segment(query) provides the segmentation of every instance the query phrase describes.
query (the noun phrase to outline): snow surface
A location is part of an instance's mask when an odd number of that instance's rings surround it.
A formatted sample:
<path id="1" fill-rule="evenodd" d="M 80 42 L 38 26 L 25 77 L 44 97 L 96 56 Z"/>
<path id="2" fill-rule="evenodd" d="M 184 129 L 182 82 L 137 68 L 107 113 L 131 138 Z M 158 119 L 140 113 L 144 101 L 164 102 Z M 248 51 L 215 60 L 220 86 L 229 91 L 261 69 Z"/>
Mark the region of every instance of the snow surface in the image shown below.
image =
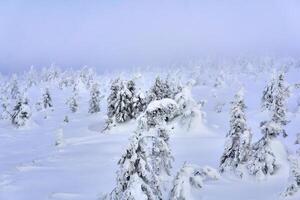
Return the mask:
<path id="1" fill-rule="evenodd" d="M 53 93 L 54 112 L 35 112 L 28 127 L 17 129 L 12 126 L 9 121 L 0 121 L 0 200 L 96 200 L 112 190 L 116 184 L 115 180 L 117 168 L 117 162 L 129 143 L 128 139 L 136 128 L 136 122 L 132 121 L 114 128 L 108 133 L 101 133 L 106 117 L 104 108 L 97 114 L 87 114 L 88 102 L 87 93 L 80 93 L 81 102 L 78 113 L 71 114 L 64 102 L 69 93 L 56 90 L 54 86 L 49 90 Z M 170 144 L 175 160 L 172 171 L 174 177 L 185 162 L 191 163 L 200 166 L 210 166 L 218 168 L 220 158 L 222 154 L 225 142 L 225 136 L 229 127 L 229 103 L 232 99 L 235 92 L 239 89 L 238 85 L 242 85 L 245 89 L 245 101 L 248 108 L 246 112 L 249 125 L 252 129 L 253 134 L 253 141 L 257 141 L 261 136 L 259 122 L 267 118 L 266 114 L 260 112 L 260 99 L 262 90 L 269 77 L 267 72 L 253 76 L 244 73 L 226 74 L 225 83 L 217 88 L 212 86 L 213 78 L 204 79 L 202 74 L 197 82 L 207 82 L 194 87 L 193 94 L 197 101 L 206 100 L 203 109 L 206 113 L 206 120 L 205 129 L 199 129 L 195 135 L 187 132 L 176 133 L 170 137 Z M 279 195 L 285 188 L 287 184 L 289 171 L 286 153 L 293 153 L 296 149 L 294 142 L 299 131 L 300 115 L 297 105 L 297 100 L 300 95 L 300 89 L 294 89 L 293 94 L 289 100 L 289 119 L 291 120 L 286 129 L 289 135 L 287 139 L 279 138 L 284 147 L 277 140 L 272 145 L 280 158 L 281 167 L 277 174 L 262 181 L 251 179 L 242 179 L 232 176 L 221 176 L 219 180 L 207 183 L 199 190 L 193 190 L 193 199 L 214 200 L 271 200 L 280 199 Z M 292 68 L 288 75 L 288 82 L 293 83 L 300 82 L 299 77 L 300 73 L 299 68 Z M 221 113 L 214 112 L 215 104 L 221 102 L 226 104 Z M 145 82 L 146 88 L 155 79 L 150 75 L 139 82 Z M 62 123 L 67 112 L 70 123 Z M 55 145 L 58 138 L 63 139 L 63 145 Z M 299 194 L 290 199 L 296 200 L 300 199 Z M 29 96 L 36 97 L 35 92 L 29 92 Z M 107 90 L 109 84 L 103 83 Z"/>

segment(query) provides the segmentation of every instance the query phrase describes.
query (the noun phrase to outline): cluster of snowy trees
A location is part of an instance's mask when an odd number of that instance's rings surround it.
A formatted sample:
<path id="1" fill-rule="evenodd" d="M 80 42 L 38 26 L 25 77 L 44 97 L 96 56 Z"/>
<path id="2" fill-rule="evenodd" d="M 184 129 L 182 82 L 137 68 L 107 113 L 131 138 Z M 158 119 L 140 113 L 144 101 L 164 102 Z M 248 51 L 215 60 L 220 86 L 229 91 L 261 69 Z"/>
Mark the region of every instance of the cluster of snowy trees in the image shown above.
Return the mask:
<path id="1" fill-rule="evenodd" d="M 274 76 L 270 83 L 266 86 L 263 92 L 262 103 L 262 111 L 268 111 L 270 118 L 269 120 L 261 122 L 260 126 L 262 135 L 261 139 L 251 145 L 252 134 L 250 129 L 247 124 L 245 113 L 246 106 L 242 92 L 240 91 L 236 94 L 233 102 L 232 103 L 230 123 L 230 129 L 226 136 L 226 142 L 224 151 L 220 161 L 220 173 L 229 172 L 242 177 L 249 174 L 261 179 L 265 178 L 266 176 L 275 174 L 280 167 L 279 158 L 276 157 L 276 149 L 271 145 L 279 135 L 287 138 L 287 134 L 284 127 L 288 122 L 286 114 L 287 112 L 286 103 L 289 96 L 289 87 L 284 78 L 284 73 L 280 72 Z M 288 187 L 282 194 L 284 197 L 292 195 L 300 189 L 300 159 L 299 154 L 289 157 L 290 163 L 290 179 Z M 299 143 L 298 139 L 295 143 Z"/>
<path id="2" fill-rule="evenodd" d="M 95 78 L 95 73 L 89 68 L 84 68 L 78 71 L 62 72 L 56 67 L 53 66 L 49 68 L 45 68 L 41 71 L 38 71 L 31 67 L 27 74 L 21 75 L 13 75 L 8 79 L 1 82 L 0 100 L 1 102 L 0 115 L 2 120 L 9 120 L 17 128 L 24 126 L 29 122 L 34 112 L 43 112 L 54 111 L 55 104 L 54 104 L 51 90 L 59 89 L 62 90 L 68 89 L 72 91 L 69 98 L 67 98 L 66 103 L 72 113 L 77 112 L 80 104 L 79 101 L 79 91 L 82 87 L 90 93 L 89 107 L 88 112 L 92 114 L 100 112 L 100 104 L 103 97 L 100 91 L 100 87 Z M 37 100 L 31 97 L 34 95 L 27 95 L 38 89 L 41 89 L 40 97 Z M 67 115 L 64 121 L 68 121 Z M 46 114 L 45 118 L 47 118 Z"/>
<path id="3" fill-rule="evenodd" d="M 125 151 L 118 163 L 119 169 L 117 173 L 116 186 L 111 193 L 107 194 L 103 199 L 116 200 L 125 200 L 130 199 L 134 200 L 151 199 L 155 199 L 159 200 L 163 198 L 163 194 L 168 193 L 170 200 L 189 199 L 191 188 L 201 188 L 204 181 L 218 178 L 218 172 L 210 167 L 201 168 L 194 165 L 184 165 L 176 177 L 174 178 L 172 190 L 166 191 L 166 186 L 172 178 L 171 170 L 174 159 L 169 143 L 170 136 L 174 130 L 174 125 L 178 123 L 188 129 L 195 123 L 201 123 L 201 121 L 193 120 L 198 117 L 202 119 L 203 113 L 200 106 L 193 98 L 191 94 L 191 90 L 194 83 L 193 81 L 188 82 L 185 86 L 157 77 L 153 85 L 148 92 L 144 96 L 138 95 L 135 91 L 135 85 L 133 81 L 122 81 L 118 78 L 112 83 L 110 96 L 108 98 L 108 113 L 109 123 L 114 124 L 114 126 L 132 119 L 137 119 L 137 125 L 136 130 L 130 141 L 130 145 Z"/>
<path id="4" fill-rule="evenodd" d="M 287 136 L 284 127 L 287 123 L 286 114 L 286 102 L 289 95 L 289 88 L 284 79 L 284 73 L 281 72 L 276 75 L 266 87 L 263 92 L 262 103 L 262 111 L 268 110 L 270 116 L 270 120 L 261 122 L 261 131 L 263 136 L 260 140 L 253 144 L 251 144 L 252 133 L 248 127 L 245 114 L 245 108 L 246 108 L 243 95 L 240 92 L 236 94 L 235 99 L 232 103 L 230 125 L 230 129 L 227 135 L 227 139 L 224 152 L 221 158 L 220 167 L 220 172 L 231 171 L 242 177 L 244 174 L 246 169 L 248 173 L 261 179 L 268 175 L 271 175 L 275 173 L 279 166 L 273 149 L 271 143 L 280 133 L 285 137 Z"/>

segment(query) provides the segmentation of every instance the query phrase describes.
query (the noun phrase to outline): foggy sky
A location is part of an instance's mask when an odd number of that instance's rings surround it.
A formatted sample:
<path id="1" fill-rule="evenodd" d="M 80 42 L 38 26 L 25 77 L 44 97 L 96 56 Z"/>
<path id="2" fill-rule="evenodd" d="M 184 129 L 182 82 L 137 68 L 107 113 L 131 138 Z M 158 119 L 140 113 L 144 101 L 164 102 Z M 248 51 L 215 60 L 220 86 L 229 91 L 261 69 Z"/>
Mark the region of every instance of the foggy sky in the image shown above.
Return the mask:
<path id="1" fill-rule="evenodd" d="M 156 65 L 188 60 L 199 56 L 212 54 L 229 55 L 249 54 L 260 55 L 300 56 L 300 1 L 294 0 L 202 0 L 148 0 L 134 0 L 130 1 L 114 0 L 85 1 L 67 0 L 36 1 L 30 0 L 1 0 L 0 5 L 0 72 L 16 71 L 27 68 L 31 65 L 38 67 L 48 66 L 53 63 L 65 67 L 75 67 L 86 65 L 100 69 L 112 69 L 136 66 Z"/>

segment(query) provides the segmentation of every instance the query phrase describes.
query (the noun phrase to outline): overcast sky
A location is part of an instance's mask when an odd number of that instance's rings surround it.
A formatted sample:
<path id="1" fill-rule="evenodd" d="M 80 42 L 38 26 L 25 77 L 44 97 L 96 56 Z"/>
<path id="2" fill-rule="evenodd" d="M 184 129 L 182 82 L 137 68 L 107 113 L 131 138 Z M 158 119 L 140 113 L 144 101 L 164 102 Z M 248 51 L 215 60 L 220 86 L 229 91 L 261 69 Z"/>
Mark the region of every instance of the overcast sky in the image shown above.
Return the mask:
<path id="1" fill-rule="evenodd" d="M 147 1 L 139 0 L 126 1 L 118 0 L 95 1 L 89 0 L 47 0 L 42 1 L 20 0 L 0 0 L 0 72 L 6 72 L 28 68 L 31 64 L 37 67 L 45 66 L 55 63 L 60 66 L 69 67 L 75 67 L 86 65 L 100 69 L 106 69 L 162 64 L 185 61 L 202 55 L 217 54 L 228 54 L 232 55 L 245 54 L 296 56 L 300 56 L 300 0 L 294 0 L 184 0 L 151 0 Z"/>

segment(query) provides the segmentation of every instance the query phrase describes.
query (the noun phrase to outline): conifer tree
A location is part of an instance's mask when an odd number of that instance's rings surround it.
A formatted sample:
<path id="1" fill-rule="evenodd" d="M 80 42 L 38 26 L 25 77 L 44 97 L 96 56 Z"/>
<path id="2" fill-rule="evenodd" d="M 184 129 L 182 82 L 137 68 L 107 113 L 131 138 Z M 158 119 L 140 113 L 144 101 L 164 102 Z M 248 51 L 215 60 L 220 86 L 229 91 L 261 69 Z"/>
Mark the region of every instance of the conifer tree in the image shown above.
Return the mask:
<path id="1" fill-rule="evenodd" d="M 278 135 L 281 134 L 285 137 L 287 136 L 284 127 L 288 122 L 286 115 L 287 110 L 286 105 L 287 98 L 290 96 L 289 86 L 286 84 L 284 74 L 285 73 L 281 72 L 279 74 L 275 76 L 267 86 L 263 92 L 262 103 L 262 110 L 267 110 L 271 116 L 271 120 L 280 126 L 281 126 L 281 130 L 278 133 Z"/>
<path id="2" fill-rule="evenodd" d="M 271 121 L 269 122 L 262 122 L 261 125 L 261 129 L 263 136 L 260 140 L 253 145 L 251 155 L 249 159 L 247 167 L 249 171 L 250 174 L 255 176 L 259 179 L 263 179 L 265 177 L 269 175 L 273 175 L 279 167 L 278 163 L 277 162 L 276 157 L 271 147 L 271 141 L 278 135 L 278 131 L 280 131 L 280 127 L 279 125 Z"/>
<path id="3" fill-rule="evenodd" d="M 138 133 L 136 133 L 131 140 L 130 146 L 128 148 L 121 158 L 118 163 L 120 168 L 117 173 L 117 185 L 115 189 L 108 195 L 107 195 L 105 199 L 114 200 L 162 200 L 162 195 L 158 183 L 156 175 L 153 172 L 151 166 L 148 162 L 148 159 L 145 154 L 146 149 L 145 149 L 141 140 L 141 135 Z"/>
<path id="4" fill-rule="evenodd" d="M 14 126 L 19 127 L 24 126 L 28 120 L 29 120 L 31 116 L 31 112 L 30 107 L 29 107 L 27 98 L 21 98 L 17 100 L 17 103 L 14 108 L 13 111 L 11 118 L 11 121 Z"/>
<path id="5" fill-rule="evenodd" d="M 68 100 L 67 103 L 68 104 L 70 109 L 73 113 L 77 112 L 79 106 L 78 103 L 78 93 L 77 84 L 75 84 L 73 88 L 72 95 Z"/>
<path id="6" fill-rule="evenodd" d="M 168 80 L 163 80 L 158 76 L 155 81 L 153 86 L 151 88 L 148 95 L 148 103 L 155 100 L 160 100 L 165 98 L 169 98 L 174 99 L 175 95 L 181 91 L 181 90 L 180 86 L 175 85 L 175 84 L 167 79 Z"/>
<path id="7" fill-rule="evenodd" d="M 164 127 L 160 127 L 156 129 L 157 134 L 154 141 L 152 152 L 152 164 L 154 172 L 159 178 L 160 180 L 164 181 L 164 179 L 171 176 L 172 162 L 173 164 L 174 158 L 172 155 L 169 143 L 169 137 L 170 131 L 166 126 Z"/>
<path id="8" fill-rule="evenodd" d="M 92 86 L 91 92 L 90 93 L 90 97 L 91 95 L 89 102 L 89 113 L 95 113 L 100 112 L 100 105 L 101 99 L 104 97 L 102 97 L 99 89 L 99 85 L 96 83 L 95 82 Z"/>
<path id="9" fill-rule="evenodd" d="M 20 91 L 17 79 L 17 75 L 14 74 L 12 77 L 12 79 L 10 83 L 10 89 L 11 99 L 15 100 L 19 98 L 20 98 Z"/>
<path id="10" fill-rule="evenodd" d="M 103 129 L 105 130 L 109 129 L 112 124 L 119 123 L 123 123 L 128 121 L 131 119 L 135 118 L 144 108 L 143 109 L 144 103 L 144 99 L 142 99 L 142 96 L 137 96 L 135 83 L 133 80 L 127 81 L 122 81 L 118 78 L 112 83 L 111 88 L 111 92 L 107 100 L 108 102 L 108 115 L 107 113 L 108 118 L 106 123 L 106 127 Z"/>
<path id="11" fill-rule="evenodd" d="M 250 148 L 251 134 L 246 122 L 245 111 L 246 107 L 244 101 L 242 91 L 240 91 L 235 95 L 235 99 L 232 103 L 231 116 L 230 125 L 230 129 L 226 137 L 226 141 L 225 148 L 224 152 L 221 158 L 220 167 L 220 171 L 223 172 L 228 170 L 236 172 L 237 168 L 242 164 L 243 164 L 248 160 Z"/>
<path id="12" fill-rule="evenodd" d="M 43 94 L 43 107 L 44 109 L 51 108 L 53 107 L 52 100 L 51 96 L 50 95 L 49 89 L 47 88 L 46 88 Z"/>

